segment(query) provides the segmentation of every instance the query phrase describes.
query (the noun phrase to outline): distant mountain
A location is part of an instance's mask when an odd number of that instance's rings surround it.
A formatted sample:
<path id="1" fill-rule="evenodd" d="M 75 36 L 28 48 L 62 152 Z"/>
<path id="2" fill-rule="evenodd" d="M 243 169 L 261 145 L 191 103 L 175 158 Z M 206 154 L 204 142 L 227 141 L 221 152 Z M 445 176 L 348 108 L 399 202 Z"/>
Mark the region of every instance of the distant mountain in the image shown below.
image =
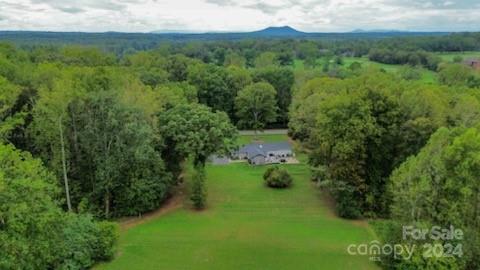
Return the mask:
<path id="1" fill-rule="evenodd" d="M 289 26 L 284 26 L 280 27 L 269 27 L 258 31 L 248 32 L 205 32 L 197 31 L 175 30 L 156 30 L 149 33 L 156 34 L 169 34 L 180 35 L 189 34 L 200 35 L 198 34 L 207 35 L 225 35 L 242 36 L 261 37 L 284 37 L 301 36 L 308 35 L 308 33 L 302 32 L 295 29 Z"/>
<path id="2" fill-rule="evenodd" d="M 195 34 L 204 33 L 200 31 L 182 30 L 172 30 L 166 29 L 164 30 L 157 30 L 149 32 L 149 33 L 156 34 Z"/>
<path id="3" fill-rule="evenodd" d="M 409 31 L 400 30 L 392 29 L 374 29 L 368 30 L 360 29 L 356 29 L 350 32 L 353 33 L 408 33 Z"/>
<path id="4" fill-rule="evenodd" d="M 363 38 L 383 38 L 392 37 L 415 36 L 444 35 L 448 33 L 436 32 L 413 32 L 391 29 L 368 29 L 370 30 L 359 29 L 349 32 L 316 33 L 312 32 L 305 32 L 299 31 L 289 26 L 283 26 L 279 27 L 269 27 L 261 30 L 249 32 L 216 32 L 184 31 L 166 30 L 154 31 L 149 34 L 161 36 L 161 38 L 180 40 L 179 39 L 193 40 L 197 39 L 204 40 L 232 40 L 258 38 L 263 38 L 267 39 L 271 38 L 275 39 L 302 38 L 311 38 L 315 39 L 319 38 L 334 39 Z"/>
<path id="5" fill-rule="evenodd" d="M 110 44 L 111 40 L 115 40 L 118 44 L 134 44 L 129 46 L 139 46 L 143 48 L 151 48 L 164 41 L 179 41 L 183 42 L 195 40 L 202 41 L 234 40 L 249 39 L 317 39 L 334 40 L 357 39 L 376 39 L 394 37 L 419 36 L 438 36 L 450 34 L 446 32 L 385 32 L 386 30 L 375 32 L 365 31 L 337 33 L 309 33 L 296 30 L 288 26 L 282 27 L 269 27 L 260 31 L 248 32 L 212 32 L 200 33 L 170 30 L 171 31 L 155 31 L 155 33 L 133 33 L 111 32 L 99 33 L 77 32 L 14 31 L 0 31 L 0 42 L 7 41 L 19 44 L 76 44 L 87 45 Z"/>
<path id="6" fill-rule="evenodd" d="M 299 36 L 308 35 L 308 33 L 302 32 L 295 29 L 289 26 L 284 26 L 280 27 L 269 27 L 259 31 L 256 31 L 248 33 L 249 34 L 253 35 L 266 36 Z"/>

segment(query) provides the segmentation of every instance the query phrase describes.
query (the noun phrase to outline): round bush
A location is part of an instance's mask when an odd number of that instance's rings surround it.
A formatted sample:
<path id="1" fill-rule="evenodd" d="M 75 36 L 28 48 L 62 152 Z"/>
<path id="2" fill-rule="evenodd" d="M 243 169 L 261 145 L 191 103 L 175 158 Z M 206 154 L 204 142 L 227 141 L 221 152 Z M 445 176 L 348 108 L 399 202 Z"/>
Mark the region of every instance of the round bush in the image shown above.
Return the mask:
<path id="1" fill-rule="evenodd" d="M 271 167 L 266 170 L 263 177 L 266 185 L 273 188 L 285 188 L 289 187 L 292 183 L 293 179 L 292 178 L 287 171 L 287 170 L 281 168 L 277 166 L 273 167 Z"/>

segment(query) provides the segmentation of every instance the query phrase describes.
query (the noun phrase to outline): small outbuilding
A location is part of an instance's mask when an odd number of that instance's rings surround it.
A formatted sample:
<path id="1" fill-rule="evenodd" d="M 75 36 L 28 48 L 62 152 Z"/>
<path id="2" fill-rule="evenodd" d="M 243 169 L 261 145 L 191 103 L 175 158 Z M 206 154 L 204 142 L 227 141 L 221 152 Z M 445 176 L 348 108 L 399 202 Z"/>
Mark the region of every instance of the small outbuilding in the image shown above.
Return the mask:
<path id="1" fill-rule="evenodd" d="M 469 66 L 475 69 L 480 70 L 480 59 L 468 59 L 464 61 L 464 64 Z"/>

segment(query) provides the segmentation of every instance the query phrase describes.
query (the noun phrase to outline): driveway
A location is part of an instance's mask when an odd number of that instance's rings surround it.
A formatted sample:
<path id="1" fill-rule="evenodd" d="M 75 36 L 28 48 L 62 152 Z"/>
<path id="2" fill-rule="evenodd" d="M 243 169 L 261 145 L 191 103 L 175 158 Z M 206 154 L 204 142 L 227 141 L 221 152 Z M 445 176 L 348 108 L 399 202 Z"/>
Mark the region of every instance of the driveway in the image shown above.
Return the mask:
<path id="1" fill-rule="evenodd" d="M 288 129 L 269 129 L 265 130 L 257 133 L 259 134 L 257 135 L 281 135 L 286 134 L 288 133 Z M 242 130 L 238 132 L 241 135 L 255 135 L 255 131 L 253 130 Z"/>

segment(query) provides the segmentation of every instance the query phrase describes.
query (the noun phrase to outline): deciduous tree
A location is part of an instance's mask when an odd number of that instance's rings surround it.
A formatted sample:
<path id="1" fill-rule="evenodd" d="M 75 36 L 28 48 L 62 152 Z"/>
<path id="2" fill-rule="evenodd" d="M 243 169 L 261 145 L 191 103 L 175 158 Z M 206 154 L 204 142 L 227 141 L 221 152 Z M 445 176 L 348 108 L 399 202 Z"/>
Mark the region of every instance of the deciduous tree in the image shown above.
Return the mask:
<path id="1" fill-rule="evenodd" d="M 256 83 L 248 86 L 239 92 L 235 101 L 236 105 L 236 114 L 239 119 L 238 125 L 243 128 L 251 128 L 255 130 L 255 135 L 259 129 L 260 130 L 264 128 L 266 124 L 274 122 L 276 120 L 278 108 L 275 101 L 276 93 L 275 89 L 269 83 Z"/>

